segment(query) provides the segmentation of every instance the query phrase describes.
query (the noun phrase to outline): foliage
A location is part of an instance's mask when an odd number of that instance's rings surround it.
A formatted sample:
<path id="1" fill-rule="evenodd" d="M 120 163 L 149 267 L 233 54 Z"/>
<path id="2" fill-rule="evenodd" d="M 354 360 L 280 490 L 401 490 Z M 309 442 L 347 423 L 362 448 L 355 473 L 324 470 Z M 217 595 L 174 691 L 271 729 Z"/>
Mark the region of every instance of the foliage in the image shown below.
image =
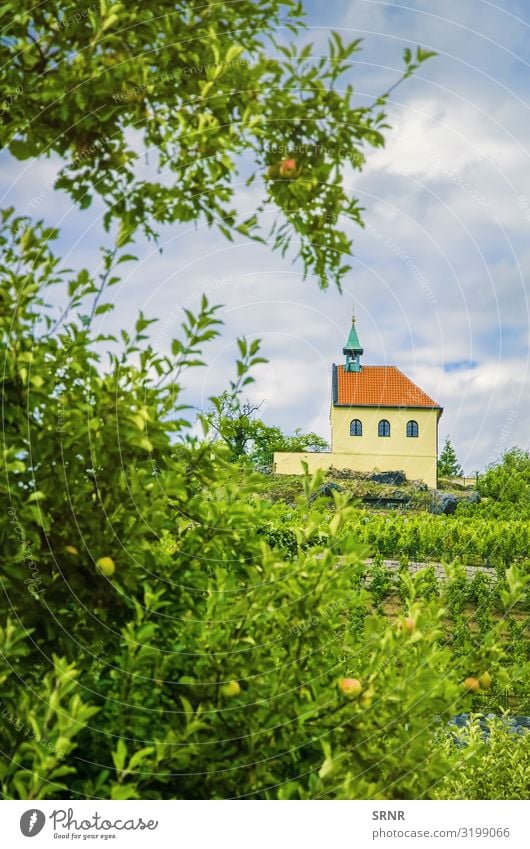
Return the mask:
<path id="1" fill-rule="evenodd" d="M 2 719 L 2 751 L 12 756 L 0 760 L 0 787 L 3 796 L 25 799 L 48 798 L 68 790 L 69 777 L 77 773 L 69 756 L 77 747 L 77 738 L 89 721 L 98 711 L 97 707 L 87 705 L 83 698 L 78 680 L 79 671 L 75 666 L 56 656 L 51 657 L 51 670 L 42 675 L 44 664 L 28 638 L 32 634 L 8 618 L 4 627 L 0 627 L 0 652 L 6 667 L 0 672 Z M 28 659 L 39 665 L 28 675 Z M 25 687 L 17 686 L 22 679 Z"/>
<path id="2" fill-rule="evenodd" d="M 303 479 L 301 475 L 268 475 L 266 484 L 265 481 L 260 495 L 268 500 L 275 503 L 286 504 L 290 507 L 294 505 L 297 497 L 303 493 Z"/>
<path id="3" fill-rule="evenodd" d="M 349 267 L 352 240 L 338 224 L 340 217 L 361 224 L 360 204 L 344 188 L 343 171 L 349 167 L 362 169 L 367 148 L 383 146 L 387 124 L 384 109 L 386 96 L 376 97 L 371 105 L 355 106 L 353 88 L 340 80 L 360 47 L 359 39 L 346 44 L 333 32 L 326 52 L 319 58 L 313 57 L 311 43 L 299 48 L 274 38 L 279 26 L 300 38 L 304 32 L 302 7 L 294 0 L 219 2 L 160 0 L 155 11 L 146 3 L 104 0 L 82 8 L 73 0 L 51 0 L 34 6 L 7 2 L 0 5 L 0 82 L 5 95 L 2 108 L 0 143 L 19 159 L 58 154 L 64 162 L 54 186 L 67 192 L 82 209 L 90 205 L 96 192 L 106 202 L 106 226 L 118 218 L 122 245 L 141 227 L 152 237 L 158 224 L 203 220 L 233 239 L 238 233 L 253 238 L 269 238 L 280 251 L 296 244 L 305 269 L 326 286 L 331 278 L 339 284 Z M 234 209 L 234 196 L 241 179 L 261 182 L 262 196 L 256 211 L 244 219 Z M 406 50 L 404 79 L 433 53 L 418 48 L 415 55 Z M 297 167 L 286 177 L 279 172 L 281 163 L 294 157 Z M 138 167 L 143 151 L 149 154 L 151 175 Z M 269 208 L 277 214 L 270 232 L 263 234 L 261 228 L 269 219 Z M 192 33 L 192 38 L 175 37 L 179 33 Z"/>
<path id="4" fill-rule="evenodd" d="M 230 447 L 189 436 L 189 421 L 179 396 L 189 369 L 201 366 L 203 347 L 220 332 L 216 308 L 203 299 L 198 315 L 184 310 L 182 331 L 167 357 L 156 353 L 147 335 L 151 320 L 140 314 L 132 331 L 109 337 L 94 332 L 94 318 L 112 308 L 103 296 L 119 279 L 124 247 L 139 227 L 154 236 L 160 223 L 204 220 L 232 238 L 238 233 L 258 239 L 270 206 L 276 213 L 271 242 L 283 252 L 296 241 L 306 272 L 341 283 L 351 242 L 337 226 L 338 216 L 360 223 L 359 203 L 344 192 L 344 167 L 362 168 L 366 147 L 383 144 L 384 98 L 357 109 L 351 88 L 340 91 L 340 78 L 358 47 L 332 36 L 327 57 L 311 59 L 311 49 L 276 44 L 271 36 L 282 17 L 298 36 L 302 26 L 298 4 L 292 2 L 158 3 L 156 17 L 146 5 L 103 2 L 81 9 L 70 0 L 30 7 L 0 6 L 3 100 L 0 139 L 18 159 L 56 154 L 66 161 L 55 182 L 83 209 L 97 193 L 106 203 L 106 226 L 121 222 L 114 247 L 103 249 L 99 280 L 86 269 L 63 272 L 50 246 L 58 233 L 5 210 L 1 215 L 0 318 L 3 411 L 0 534 L 3 556 L 0 637 L 2 702 L 0 788 L 4 798 L 374 798 L 430 798 L 438 792 L 484 793 L 482 786 L 453 790 L 443 779 L 457 774 L 462 750 L 447 743 L 446 723 L 456 712 L 530 706 L 527 625 L 529 575 L 521 553 L 528 540 L 520 523 L 505 523 L 502 532 L 475 517 L 372 518 L 352 505 L 348 492 L 321 499 L 323 476 L 302 476 L 291 506 L 271 503 L 264 477 L 231 461 Z M 498 562 L 495 582 L 468 579 L 456 565 L 438 585 L 431 568 L 409 576 L 407 559 L 430 551 L 484 557 L 489 543 Z M 226 397 L 236 411 L 253 365 L 260 361 L 258 345 L 240 338 L 236 374 Z M 245 222 L 232 209 L 239 177 L 264 181 L 264 199 Z M 132 146 L 141 137 L 158 170 L 170 170 L 176 180 L 144 175 Z M 397 551 L 403 563 L 396 580 L 385 574 L 382 556 Z M 492 688 L 471 692 L 462 681 L 489 671 Z M 359 679 L 361 694 L 351 698 L 336 683 L 349 675 Z M 430 54 L 405 50 L 405 77 Z M 370 547 L 377 555 L 371 568 L 364 563 Z M 176 31 L 192 32 L 192 39 L 174 40 Z M 48 305 L 65 304 L 58 316 Z M 233 35 L 245 31 L 244 45 Z"/>
<path id="5" fill-rule="evenodd" d="M 375 554 L 385 558 L 398 560 L 402 555 L 413 560 L 447 562 L 458 560 L 466 564 L 490 567 L 500 566 L 505 567 L 515 562 L 527 563 L 530 546 L 530 530 L 528 522 L 523 519 L 508 519 L 501 522 L 492 521 L 485 515 L 437 515 L 421 512 L 408 512 L 404 514 L 393 511 L 389 513 L 358 508 L 349 517 L 347 531 L 355 535 L 360 544 L 368 546 Z M 289 529 L 303 524 L 303 516 L 295 512 L 290 505 L 278 506 L 274 520 L 275 527 Z M 319 531 L 325 535 L 334 511 L 327 505 Z"/>
<path id="6" fill-rule="evenodd" d="M 520 698 L 528 689 L 528 665 L 519 650 L 508 653 L 507 636 L 515 640 L 517 621 L 502 616 L 482 638 L 456 651 L 444 632 L 454 574 L 437 594 L 427 591 L 428 574 L 400 575 L 401 610 L 389 615 L 383 608 L 385 590 L 379 574 L 379 612 L 365 580 L 365 548 L 359 547 L 356 521 L 361 514 L 345 494 L 334 492 L 334 505 L 313 496 L 322 488 L 323 475 L 301 477 L 302 491 L 287 521 L 287 507 L 262 498 L 264 477 L 228 462 L 227 451 L 210 442 L 187 437 L 185 412 L 178 403 L 182 377 L 200 362 L 199 350 L 217 331 L 216 311 L 204 300 L 199 316 L 185 315 L 181 340 L 174 340 L 170 359 L 155 354 L 145 334 L 149 320 L 140 316 L 133 336 L 122 331 L 121 341 L 95 336 L 86 308 L 101 292 L 88 273 L 60 275 L 48 242 L 56 235 L 6 213 L 2 229 L 4 310 L 0 313 L 6 419 L 3 434 L 4 468 L 0 530 L 4 556 L 0 643 L 2 667 L 1 789 L 6 798 L 235 798 L 426 798 L 453 766 L 454 754 L 433 747 L 433 721 L 440 723 L 490 697 L 465 691 L 463 678 L 489 669 L 495 686 Z M 524 600 L 528 578 L 512 566 L 497 597 L 505 613 Z M 72 311 L 57 325 L 41 296 L 47 285 L 71 291 Z M 239 396 L 257 351 L 242 339 L 232 394 Z M 268 546 L 262 529 L 288 527 L 296 544 L 286 559 L 283 544 Z M 352 700 L 337 688 L 338 678 L 357 676 L 363 691 Z M 109 557 L 116 569 L 108 576 L 96 563 Z"/>
<path id="7" fill-rule="evenodd" d="M 526 732 L 519 734 L 515 732 L 508 721 L 494 718 L 483 722 L 476 716 L 467 726 L 446 737 L 442 747 L 447 756 L 456 761 L 453 769 L 440 784 L 435 793 L 436 797 L 442 799 L 479 800 L 487 799 L 496 800 L 510 800 L 527 799 L 530 780 L 530 733 Z"/>
<path id="8" fill-rule="evenodd" d="M 4 359 L 2 375 L 4 406 L 3 448 L 5 461 L 0 491 L 9 509 L 3 526 L 4 576 L 13 606 L 25 606 L 25 621 L 54 632 L 54 623 L 42 614 L 45 609 L 57 609 L 67 630 L 77 622 L 80 640 L 92 639 L 96 626 L 94 621 L 78 622 L 77 604 L 96 606 L 104 600 L 109 587 L 96 573 L 95 561 L 107 555 L 124 564 L 152 557 L 152 546 L 157 537 L 157 521 L 173 528 L 168 512 L 168 499 L 190 498 L 195 474 L 191 466 L 182 492 L 184 470 L 167 482 L 162 472 L 173 452 L 172 439 L 186 423 L 174 401 L 181 369 L 197 364 L 197 347 L 216 333 L 215 310 L 205 302 L 197 319 L 189 313 L 183 327 L 185 341 L 173 343 L 173 357 L 162 357 L 144 342 L 150 321 L 140 314 L 133 335 L 122 330 L 120 353 L 110 353 L 106 369 L 94 344 L 113 343 L 112 337 L 94 336 L 84 312 L 57 328 L 41 294 L 47 286 L 66 288 L 74 306 L 98 297 L 98 287 L 85 270 L 76 275 L 57 272 L 57 261 L 48 246 L 55 233 L 6 213 L 0 235 L 3 308 L 0 329 Z M 124 567 L 121 578 L 124 594 L 138 589 L 138 577 Z M 114 604 L 118 625 L 127 607 L 125 596 Z M 136 517 L 149 514 L 152 519 L 147 527 Z M 34 332 L 43 328 L 37 345 Z"/>
<path id="9" fill-rule="evenodd" d="M 248 458 L 252 465 L 263 468 L 271 466 L 274 452 L 279 451 L 297 452 L 330 450 L 325 439 L 313 433 L 303 434 L 299 427 L 292 436 L 285 435 L 278 426 L 268 426 L 262 420 L 255 418 L 254 414 L 260 409 L 262 403 L 256 403 L 249 400 L 242 400 L 232 392 L 224 391 L 218 397 L 213 399 L 213 408 L 201 418 L 218 439 L 225 443 L 228 448 L 230 459 L 236 461 Z M 253 363 L 262 362 L 261 358 L 254 357 Z"/>
<path id="10" fill-rule="evenodd" d="M 492 499 L 497 502 L 513 504 L 519 507 L 528 509 L 530 502 L 530 457 L 529 453 L 518 448 L 514 448 L 504 454 L 500 462 L 491 466 L 479 479 L 478 488 L 481 495 Z"/>
<path id="11" fill-rule="evenodd" d="M 296 428 L 293 435 L 285 435 L 279 427 L 265 425 L 261 422 L 261 426 L 257 432 L 251 456 L 252 462 L 259 467 L 265 467 L 271 464 L 274 452 L 320 452 L 329 451 L 329 443 L 322 437 L 312 432 L 307 434 L 303 433 L 301 428 Z"/>
<path id="12" fill-rule="evenodd" d="M 262 404 L 247 400 L 242 401 L 239 397 L 228 391 L 224 391 L 217 397 L 213 399 L 213 408 L 200 418 L 212 432 L 215 438 L 225 443 L 228 449 L 230 460 L 236 461 L 246 457 L 249 452 L 249 446 L 254 444 L 262 423 L 252 417 Z"/>
<path id="13" fill-rule="evenodd" d="M 447 436 L 438 461 L 438 474 L 443 477 L 459 477 L 463 475 L 463 471 L 457 459 L 455 450 L 448 436 Z"/>

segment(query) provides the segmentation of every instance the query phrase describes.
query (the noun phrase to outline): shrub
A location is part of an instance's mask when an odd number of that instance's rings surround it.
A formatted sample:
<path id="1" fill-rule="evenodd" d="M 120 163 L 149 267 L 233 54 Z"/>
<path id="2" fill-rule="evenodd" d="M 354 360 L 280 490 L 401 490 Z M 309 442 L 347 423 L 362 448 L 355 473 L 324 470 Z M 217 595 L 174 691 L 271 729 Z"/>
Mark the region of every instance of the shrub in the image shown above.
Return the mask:
<path id="1" fill-rule="evenodd" d="M 527 799 L 530 780 L 530 734 L 526 731 L 518 734 L 508 721 L 499 718 L 482 721 L 476 716 L 466 726 L 447 737 L 441 748 L 444 753 L 455 765 L 435 790 L 435 797 L 441 799 L 480 800 L 512 800 Z"/>

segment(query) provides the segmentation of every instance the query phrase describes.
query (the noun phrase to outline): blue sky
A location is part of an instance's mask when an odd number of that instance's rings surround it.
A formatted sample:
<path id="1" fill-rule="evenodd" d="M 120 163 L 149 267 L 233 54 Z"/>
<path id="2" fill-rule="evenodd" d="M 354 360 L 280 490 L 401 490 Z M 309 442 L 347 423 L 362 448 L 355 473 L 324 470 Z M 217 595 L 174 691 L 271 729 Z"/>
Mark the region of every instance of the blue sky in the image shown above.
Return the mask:
<path id="1" fill-rule="evenodd" d="M 466 472 L 481 468 L 515 443 L 528 449 L 529 312 L 526 282 L 530 271 L 530 170 L 529 166 L 530 6 L 521 2 L 495 3 L 473 0 L 458 4 L 436 1 L 330 0 L 305 4 L 317 55 L 331 28 L 348 38 L 364 37 L 364 49 L 352 62 L 351 77 L 362 104 L 393 82 L 399 73 L 403 48 L 419 44 L 440 54 L 423 66 L 419 74 L 394 91 L 389 108 L 391 130 L 384 150 L 369 153 L 365 172 L 345 177 L 348 191 L 362 199 L 366 229 L 355 231 L 353 265 L 342 295 L 332 289 L 322 293 L 314 280 L 303 281 L 301 270 L 266 247 L 241 241 L 232 244 L 202 226 L 165 228 L 163 254 L 144 242 L 138 246 L 139 263 L 124 267 L 124 283 L 114 289 L 116 313 L 100 317 L 105 328 L 131 324 L 139 308 L 162 319 L 153 331 L 155 344 L 165 351 L 182 318 L 182 306 L 195 307 L 203 290 L 213 302 L 223 303 L 224 334 L 207 352 L 208 366 L 192 375 L 187 398 L 198 407 L 205 407 L 209 396 L 227 384 L 236 354 L 236 336 L 260 337 L 269 363 L 258 368 L 248 395 L 263 402 L 262 418 L 291 432 L 297 426 L 329 436 L 330 363 L 339 362 L 354 303 L 365 362 L 396 364 L 444 407 L 439 434 L 450 434 Z M 3 206 L 13 202 L 21 212 L 33 204 L 34 213 L 63 228 L 61 243 L 65 265 L 98 269 L 97 246 L 104 242 L 98 206 L 79 214 L 65 197 L 46 189 L 60 163 L 49 161 L 14 163 L 4 158 L 0 181 Z M 253 191 L 240 189 L 240 208 L 252 210 Z"/>

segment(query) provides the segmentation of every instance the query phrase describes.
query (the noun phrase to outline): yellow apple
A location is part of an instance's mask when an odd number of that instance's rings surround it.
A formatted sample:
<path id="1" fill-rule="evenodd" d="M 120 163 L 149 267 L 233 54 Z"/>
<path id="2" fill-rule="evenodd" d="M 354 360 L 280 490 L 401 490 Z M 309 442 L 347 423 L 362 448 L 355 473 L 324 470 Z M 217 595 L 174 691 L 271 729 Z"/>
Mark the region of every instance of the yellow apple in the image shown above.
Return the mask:
<path id="1" fill-rule="evenodd" d="M 240 694 L 241 690 L 240 684 L 237 681 L 233 680 L 221 686 L 220 690 L 223 696 L 228 697 L 234 697 Z"/>
<path id="2" fill-rule="evenodd" d="M 96 561 L 96 565 L 101 572 L 107 577 L 111 577 L 115 571 L 115 564 L 112 558 L 107 556 L 105 556 L 100 558 Z"/>
<path id="3" fill-rule="evenodd" d="M 481 688 L 485 690 L 489 689 L 491 685 L 492 679 L 490 673 L 486 670 L 479 678 L 478 680 Z"/>

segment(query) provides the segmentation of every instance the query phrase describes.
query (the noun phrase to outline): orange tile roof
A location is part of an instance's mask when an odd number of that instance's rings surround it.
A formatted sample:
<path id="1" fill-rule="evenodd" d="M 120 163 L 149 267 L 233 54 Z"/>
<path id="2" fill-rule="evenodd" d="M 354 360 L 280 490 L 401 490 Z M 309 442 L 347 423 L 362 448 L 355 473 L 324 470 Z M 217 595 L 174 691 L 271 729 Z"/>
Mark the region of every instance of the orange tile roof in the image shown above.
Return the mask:
<path id="1" fill-rule="evenodd" d="M 354 406 L 420 407 L 441 408 L 438 404 L 417 386 L 395 366 L 362 366 L 361 372 L 345 372 L 343 365 L 334 366 L 334 382 L 333 405 Z"/>

